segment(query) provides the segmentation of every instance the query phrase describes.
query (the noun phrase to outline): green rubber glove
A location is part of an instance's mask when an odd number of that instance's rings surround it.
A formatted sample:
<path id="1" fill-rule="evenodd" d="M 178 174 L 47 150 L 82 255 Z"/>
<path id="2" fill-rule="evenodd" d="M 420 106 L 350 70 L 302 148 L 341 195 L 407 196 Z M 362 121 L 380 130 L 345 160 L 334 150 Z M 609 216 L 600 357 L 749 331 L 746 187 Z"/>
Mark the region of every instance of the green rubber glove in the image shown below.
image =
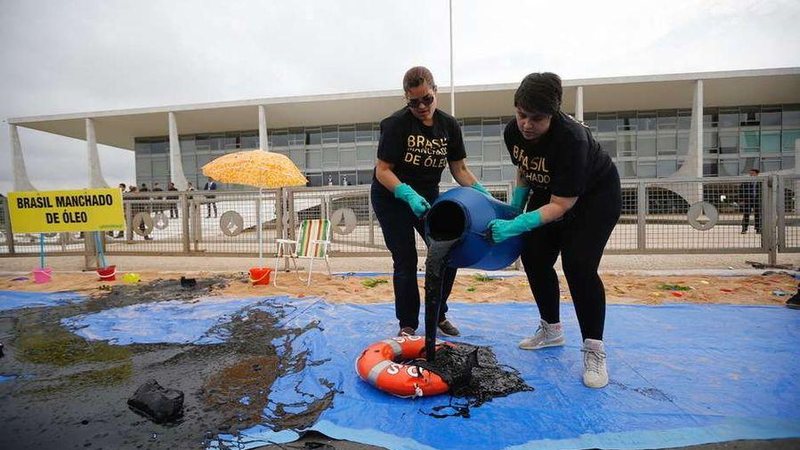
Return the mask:
<path id="1" fill-rule="evenodd" d="M 492 196 L 491 194 L 480 182 L 476 181 L 470 186 L 474 189 L 490 197 Z"/>
<path id="2" fill-rule="evenodd" d="M 508 239 L 519 235 L 538 227 L 542 225 L 541 213 L 537 210 L 528 213 L 522 214 L 511 220 L 507 220 L 495 219 L 489 222 L 488 227 L 491 233 L 491 237 L 494 242 L 498 243 Z"/>
<path id="3" fill-rule="evenodd" d="M 514 189 L 512 195 L 512 199 L 509 205 L 523 212 L 528 199 L 530 188 L 526 186 L 525 187 L 519 186 Z"/>
<path id="4" fill-rule="evenodd" d="M 407 203 L 417 217 L 420 217 L 426 213 L 431 207 L 428 201 L 417 193 L 409 185 L 402 183 L 395 187 L 394 194 L 395 198 L 401 199 Z"/>

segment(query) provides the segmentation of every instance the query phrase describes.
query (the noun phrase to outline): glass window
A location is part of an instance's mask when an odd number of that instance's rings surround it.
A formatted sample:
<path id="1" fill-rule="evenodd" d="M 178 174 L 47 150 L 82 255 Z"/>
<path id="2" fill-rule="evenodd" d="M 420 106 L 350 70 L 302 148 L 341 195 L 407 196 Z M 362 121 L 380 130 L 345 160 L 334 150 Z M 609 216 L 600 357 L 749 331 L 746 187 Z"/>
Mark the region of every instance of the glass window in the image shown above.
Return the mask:
<path id="1" fill-rule="evenodd" d="M 679 134 L 677 140 L 677 155 L 688 155 L 689 147 L 689 136 L 684 134 Z"/>
<path id="2" fill-rule="evenodd" d="M 320 150 L 312 150 L 307 152 L 306 153 L 306 164 L 305 166 L 309 169 L 322 169 L 322 156 Z"/>
<path id="3" fill-rule="evenodd" d="M 800 146 L 800 142 L 796 142 L 800 139 L 800 130 L 784 130 L 782 133 L 782 151 L 785 153 L 794 153 L 796 148 Z"/>
<path id="4" fill-rule="evenodd" d="M 657 145 L 658 155 L 662 156 L 665 155 L 675 155 L 677 152 L 677 134 L 659 134 L 657 137 Z"/>
<path id="5" fill-rule="evenodd" d="M 636 135 L 626 135 L 620 134 L 616 142 L 616 154 L 621 157 L 628 156 L 636 156 Z M 603 148 L 608 149 L 605 145 Z"/>
<path id="6" fill-rule="evenodd" d="M 719 133 L 719 139 L 720 153 L 727 154 L 733 154 L 738 153 L 738 134 L 729 132 L 727 133 Z"/>
<path id="7" fill-rule="evenodd" d="M 703 165 L 703 177 L 714 177 L 718 176 L 718 164 L 717 160 L 704 160 Z"/>
<path id="8" fill-rule="evenodd" d="M 209 136 L 209 147 L 212 152 L 219 152 L 224 150 L 224 146 L 223 143 L 225 136 L 224 134 L 215 134 Z"/>
<path id="9" fill-rule="evenodd" d="M 343 126 L 339 128 L 339 143 L 351 143 L 355 141 L 355 130 L 353 126 Z"/>
<path id="10" fill-rule="evenodd" d="M 338 147 L 326 147 L 323 151 L 323 163 L 327 169 L 328 166 L 338 167 L 339 163 L 339 151 Z"/>
<path id="11" fill-rule="evenodd" d="M 597 132 L 617 132 L 616 113 L 601 113 L 597 115 Z"/>
<path id="12" fill-rule="evenodd" d="M 357 150 L 357 160 L 361 162 L 370 161 L 370 162 L 374 161 L 377 149 L 371 144 L 363 145 L 365 144 L 360 144 L 356 146 Z"/>
<path id="13" fill-rule="evenodd" d="M 740 126 L 756 126 L 760 125 L 760 107 L 742 107 L 740 114 Z"/>
<path id="14" fill-rule="evenodd" d="M 289 130 L 288 138 L 288 142 L 290 146 L 304 146 L 306 142 L 306 135 L 305 131 L 301 128 L 295 128 Z"/>
<path id="15" fill-rule="evenodd" d="M 465 143 L 467 158 L 474 161 L 483 161 L 482 146 L 482 141 L 478 140 L 466 140 Z"/>
<path id="16" fill-rule="evenodd" d="M 665 111 L 658 111 L 657 126 L 659 130 L 669 130 L 676 129 L 677 125 L 677 111 L 673 110 L 669 110 Z"/>
<path id="17" fill-rule="evenodd" d="M 193 173 L 197 171 L 197 163 L 195 154 L 187 154 L 181 153 L 181 162 L 184 169 L 184 173 L 188 173 L 189 171 L 193 172 Z"/>
<path id="18" fill-rule="evenodd" d="M 501 138 L 503 131 L 503 125 L 499 118 L 497 119 L 483 119 L 483 136 L 486 138 L 490 138 L 494 137 Z"/>
<path id="19" fill-rule="evenodd" d="M 501 150 L 499 141 L 492 142 L 488 141 L 483 141 L 483 157 L 485 162 L 501 162 Z"/>
<path id="20" fill-rule="evenodd" d="M 135 154 L 137 155 L 141 155 L 150 154 L 150 143 L 145 141 L 137 140 L 135 143 Z"/>
<path id="21" fill-rule="evenodd" d="M 656 112 L 639 112 L 637 119 L 637 127 L 639 131 L 646 130 L 655 130 L 657 125 L 657 116 Z"/>
<path id="22" fill-rule="evenodd" d="M 740 145 L 743 151 L 748 153 L 753 152 L 758 152 L 760 146 L 759 131 L 745 131 L 740 133 Z"/>
<path id="23" fill-rule="evenodd" d="M 357 172 L 358 182 L 358 184 L 370 184 L 373 176 L 373 170 L 361 170 Z"/>
<path id="24" fill-rule="evenodd" d="M 790 169 L 794 169 L 795 167 L 795 156 L 793 155 L 789 155 L 787 156 L 783 156 L 782 159 L 782 169 L 785 170 Z"/>
<path id="25" fill-rule="evenodd" d="M 372 124 L 367 123 L 365 124 L 356 124 L 356 142 L 368 142 L 373 140 Z"/>
<path id="26" fill-rule="evenodd" d="M 739 159 L 729 159 L 725 160 L 720 160 L 719 169 L 719 176 L 736 176 L 740 174 L 739 169 Z"/>
<path id="27" fill-rule="evenodd" d="M 739 174 L 743 174 L 747 173 L 749 169 L 755 168 L 760 170 L 760 159 L 757 157 L 746 157 L 739 160 Z"/>
<path id="28" fill-rule="evenodd" d="M 168 178 L 170 170 L 167 158 L 161 157 L 157 158 L 152 158 L 152 171 L 154 179 L 158 179 L 166 177 Z"/>
<path id="29" fill-rule="evenodd" d="M 677 169 L 677 160 L 659 160 L 657 163 L 657 178 L 663 178 L 668 177 L 675 173 Z"/>
<path id="30" fill-rule="evenodd" d="M 703 148 L 719 148 L 719 136 L 717 130 L 712 131 L 704 131 L 704 137 Z"/>
<path id="31" fill-rule="evenodd" d="M 703 119 L 704 128 L 711 127 L 717 127 L 719 122 L 719 114 L 716 108 L 704 108 Z"/>
<path id="32" fill-rule="evenodd" d="M 491 167 L 483 167 L 481 180 L 489 182 L 492 181 L 498 181 L 496 182 L 502 181 L 502 174 L 501 167 L 497 166 L 493 166 Z"/>
<path id="33" fill-rule="evenodd" d="M 463 135 L 466 137 L 480 137 L 482 132 L 480 119 L 465 119 L 462 128 Z"/>
<path id="34" fill-rule="evenodd" d="M 631 111 L 626 112 L 621 112 L 617 114 L 617 130 L 620 131 L 632 130 L 636 130 L 636 113 Z"/>
<path id="35" fill-rule="evenodd" d="M 168 141 L 164 140 L 160 140 L 151 143 L 150 146 L 151 154 L 169 154 L 169 146 Z"/>
<path id="36" fill-rule="evenodd" d="M 614 157 L 617 156 L 618 140 L 613 137 L 599 137 L 597 140 L 601 147 L 608 152 L 610 156 Z M 625 155 L 628 156 L 633 156 L 631 155 Z"/>
<path id="37" fill-rule="evenodd" d="M 800 127 L 800 105 L 793 105 L 784 107 L 782 115 L 782 126 L 785 128 L 795 128 Z"/>
<path id="38" fill-rule="evenodd" d="M 327 126 L 322 128 L 322 144 L 335 144 L 339 142 L 338 132 L 338 128 L 335 126 Z"/>
<path id="39" fill-rule="evenodd" d="M 779 131 L 761 131 L 761 151 L 764 153 L 780 153 L 781 149 L 780 140 L 781 136 Z"/>
<path id="40" fill-rule="evenodd" d="M 316 172 L 312 172 L 314 173 L 305 173 L 305 175 L 308 180 L 308 186 L 322 186 L 322 173 Z"/>
<path id="41" fill-rule="evenodd" d="M 644 162 L 640 161 L 637 165 L 637 173 L 639 178 L 655 178 L 657 173 L 656 172 L 656 162 Z"/>
<path id="42" fill-rule="evenodd" d="M 290 158 L 301 170 L 305 168 L 305 150 L 301 149 L 291 149 L 289 154 Z"/>
<path id="43" fill-rule="evenodd" d="M 635 178 L 637 174 L 636 169 L 636 165 L 635 161 L 626 160 L 624 161 L 617 161 L 616 164 L 621 178 Z"/>
<path id="44" fill-rule="evenodd" d="M 728 109 L 726 110 L 720 110 L 719 117 L 719 126 L 725 128 L 738 128 L 739 124 L 739 114 L 738 109 Z"/>
<path id="45" fill-rule="evenodd" d="M 761 114 L 761 126 L 781 126 L 781 113 L 780 108 L 763 108 Z"/>
<path id="46" fill-rule="evenodd" d="M 767 159 L 762 159 L 762 172 L 774 172 L 780 170 L 781 166 L 781 159 L 777 158 L 771 158 Z"/>
<path id="47" fill-rule="evenodd" d="M 306 145 L 317 145 L 321 144 L 322 139 L 321 134 L 321 130 L 318 128 L 314 129 L 310 129 L 306 130 L 307 136 Z"/>
<path id="48" fill-rule="evenodd" d="M 691 110 L 678 110 L 678 129 L 683 130 L 687 130 L 691 129 Z"/>
<path id="49" fill-rule="evenodd" d="M 255 149 L 259 148 L 260 143 L 259 142 L 259 138 L 257 134 L 253 135 L 243 135 L 241 138 L 241 148 L 248 149 Z"/>
<path id="50" fill-rule="evenodd" d="M 637 156 L 642 157 L 656 156 L 656 135 L 646 135 L 638 134 L 637 137 Z"/>
<path id="51" fill-rule="evenodd" d="M 347 148 L 343 149 L 339 152 L 339 162 L 341 167 L 356 167 L 356 153 L 354 148 Z"/>
<path id="52" fill-rule="evenodd" d="M 288 130 L 277 130 L 269 135 L 270 140 L 273 147 L 285 147 L 289 145 L 289 140 Z"/>

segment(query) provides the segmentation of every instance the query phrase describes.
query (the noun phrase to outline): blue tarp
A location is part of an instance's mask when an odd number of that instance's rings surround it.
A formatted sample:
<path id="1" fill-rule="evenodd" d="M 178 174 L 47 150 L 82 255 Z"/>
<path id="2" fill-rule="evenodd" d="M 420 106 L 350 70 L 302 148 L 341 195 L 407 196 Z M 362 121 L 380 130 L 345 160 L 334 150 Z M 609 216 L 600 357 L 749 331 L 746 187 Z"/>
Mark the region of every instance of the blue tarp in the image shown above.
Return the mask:
<path id="1" fill-rule="evenodd" d="M 463 331 L 459 341 L 492 347 L 501 363 L 518 369 L 534 391 L 499 398 L 471 410 L 471 418 L 449 417 L 440 420 L 424 414 L 451 401 L 448 396 L 408 400 L 389 396 L 362 382 L 354 372 L 354 361 L 365 346 L 396 332 L 392 304 L 330 304 L 318 299 L 278 299 L 203 299 L 194 303 L 171 302 L 143 305 L 66 320 L 82 336 L 119 342 L 213 342 L 225 336 L 211 336 L 203 328 L 228 317 L 235 308 L 255 307 L 270 311 L 289 311 L 279 326 L 307 330 L 272 342 L 287 360 L 303 353 L 312 363 L 275 381 L 271 389 L 266 424 L 279 403 L 291 412 L 303 409 L 294 405 L 335 392 L 333 403 L 312 428 L 331 437 L 393 448 L 619 448 L 670 447 L 731 440 L 800 437 L 800 352 L 800 312 L 780 307 L 730 306 L 726 305 L 608 306 L 606 337 L 611 384 L 597 391 L 583 386 L 579 331 L 571 304 L 561 305 L 568 343 L 565 347 L 531 351 L 518 350 L 517 342 L 534 331 L 538 316 L 534 305 L 522 303 L 468 304 L 453 302 L 449 315 Z M 299 435 L 289 429 L 277 433 L 262 425 L 245 431 L 236 440 L 241 449 L 293 440 Z"/>
<path id="2" fill-rule="evenodd" d="M 58 306 L 75 302 L 85 301 L 86 297 L 80 294 L 72 292 L 56 292 L 52 293 L 34 292 L 12 291 L 0 291 L 0 310 L 10 310 L 24 308 Z"/>

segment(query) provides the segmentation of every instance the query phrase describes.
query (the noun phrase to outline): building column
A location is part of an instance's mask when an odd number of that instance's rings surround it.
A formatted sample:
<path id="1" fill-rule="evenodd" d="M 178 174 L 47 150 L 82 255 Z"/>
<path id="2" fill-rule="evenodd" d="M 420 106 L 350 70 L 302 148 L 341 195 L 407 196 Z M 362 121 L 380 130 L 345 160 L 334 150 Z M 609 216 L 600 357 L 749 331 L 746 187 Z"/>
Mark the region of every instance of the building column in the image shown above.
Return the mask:
<path id="1" fill-rule="evenodd" d="M 578 86 L 576 90 L 575 109 L 575 117 L 578 121 L 583 122 L 584 115 L 583 98 L 583 86 Z"/>
<path id="2" fill-rule="evenodd" d="M 703 80 L 696 80 L 694 87 L 693 101 L 688 153 L 686 159 L 678 170 L 668 178 L 687 179 L 698 179 L 703 177 Z M 698 182 L 696 186 L 690 185 L 664 185 L 669 189 L 675 192 L 685 199 L 689 205 L 703 200 L 703 186 Z"/>
<path id="3" fill-rule="evenodd" d="M 86 133 L 87 149 L 89 172 L 89 188 L 105 188 L 109 187 L 102 174 L 97 145 L 94 121 L 92 118 L 86 118 L 85 121 Z"/>
<path id="4" fill-rule="evenodd" d="M 188 183 L 182 166 L 182 162 L 179 137 L 176 118 L 174 112 L 168 112 L 169 130 L 170 158 L 170 181 L 174 183 L 176 188 L 180 191 L 184 191 L 188 189 Z"/>
<path id="5" fill-rule="evenodd" d="M 20 139 L 18 133 L 17 125 L 9 124 L 9 133 L 11 146 L 11 150 L 13 174 L 13 187 L 14 191 L 35 191 L 37 190 L 31 183 L 28 177 L 22 152 Z"/>
<path id="6" fill-rule="evenodd" d="M 268 133 L 266 121 L 266 109 L 264 105 L 258 105 L 259 122 L 258 120 L 259 128 L 259 146 L 261 150 L 265 151 L 269 151 L 268 146 Z"/>

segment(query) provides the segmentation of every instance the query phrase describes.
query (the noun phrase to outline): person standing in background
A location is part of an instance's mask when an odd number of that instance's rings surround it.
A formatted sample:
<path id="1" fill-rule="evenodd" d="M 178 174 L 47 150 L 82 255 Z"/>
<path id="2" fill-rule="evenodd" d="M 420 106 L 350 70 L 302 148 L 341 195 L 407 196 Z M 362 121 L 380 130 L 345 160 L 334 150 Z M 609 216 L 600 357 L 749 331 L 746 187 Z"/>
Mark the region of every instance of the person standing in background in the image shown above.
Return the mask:
<path id="1" fill-rule="evenodd" d="M 217 206 L 215 200 L 214 202 L 215 196 L 213 195 L 206 195 L 206 197 L 209 201 L 207 204 L 207 218 L 211 218 L 211 211 L 213 206 L 214 216 L 216 219 L 217 215 Z M 213 179 L 209 177 L 203 188 L 204 191 L 213 191 L 217 190 L 217 184 Z"/>
<path id="2" fill-rule="evenodd" d="M 750 217 L 751 211 L 754 216 L 754 228 L 756 233 L 761 233 L 761 216 L 760 193 L 761 187 L 759 181 L 747 181 L 740 184 L 740 190 L 741 212 L 743 213 L 741 234 L 746 234 L 749 227 Z M 749 176 L 756 177 L 760 174 L 760 170 L 753 168 L 748 171 Z"/>

